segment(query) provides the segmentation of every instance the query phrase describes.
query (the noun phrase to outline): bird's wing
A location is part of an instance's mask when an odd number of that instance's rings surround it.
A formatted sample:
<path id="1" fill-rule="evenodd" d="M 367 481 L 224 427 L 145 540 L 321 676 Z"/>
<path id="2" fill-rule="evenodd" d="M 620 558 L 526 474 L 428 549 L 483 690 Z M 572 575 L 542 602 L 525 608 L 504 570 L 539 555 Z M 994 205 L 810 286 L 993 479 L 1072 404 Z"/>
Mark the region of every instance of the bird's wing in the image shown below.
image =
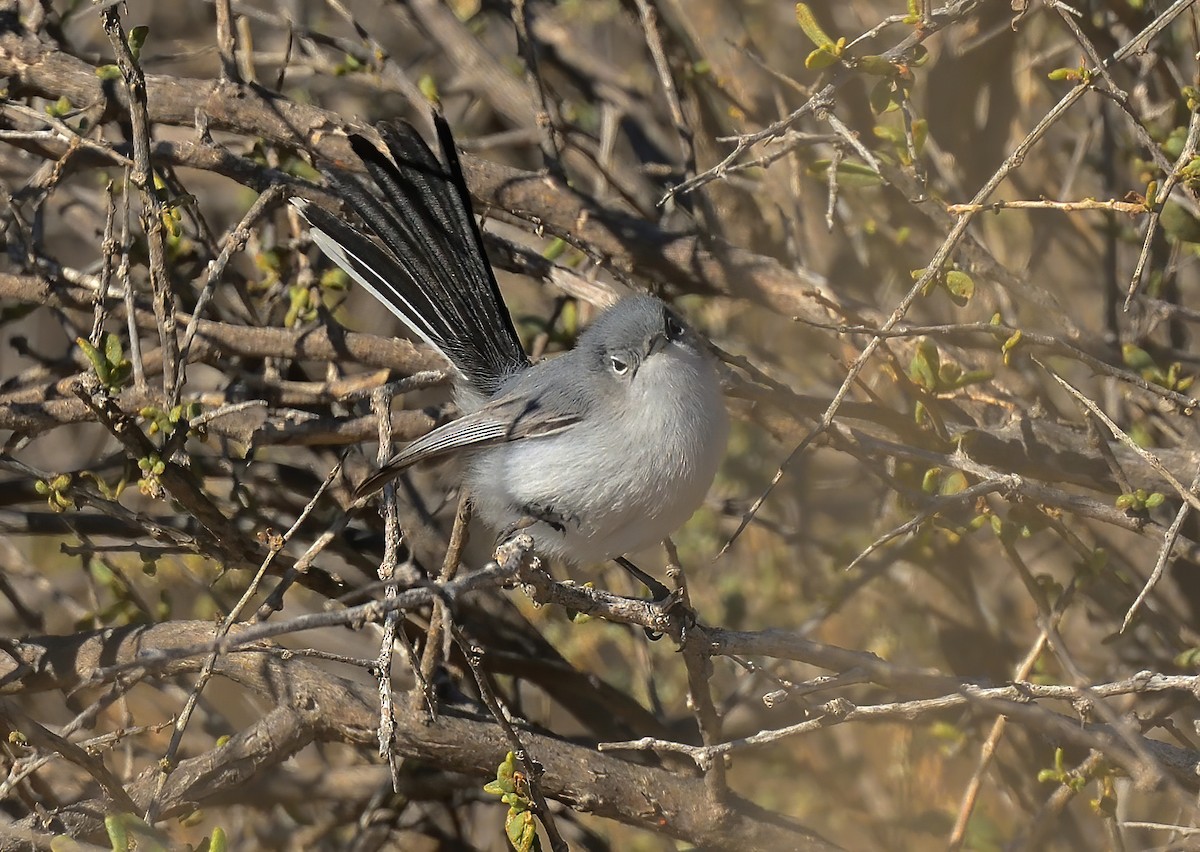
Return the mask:
<path id="1" fill-rule="evenodd" d="M 356 490 L 356 497 L 363 497 L 377 490 L 407 467 L 425 460 L 454 453 L 465 449 L 552 435 L 571 427 L 581 419 L 579 412 L 552 413 L 525 397 L 502 397 L 490 402 L 481 409 L 438 427 L 405 447 L 362 483 Z"/>

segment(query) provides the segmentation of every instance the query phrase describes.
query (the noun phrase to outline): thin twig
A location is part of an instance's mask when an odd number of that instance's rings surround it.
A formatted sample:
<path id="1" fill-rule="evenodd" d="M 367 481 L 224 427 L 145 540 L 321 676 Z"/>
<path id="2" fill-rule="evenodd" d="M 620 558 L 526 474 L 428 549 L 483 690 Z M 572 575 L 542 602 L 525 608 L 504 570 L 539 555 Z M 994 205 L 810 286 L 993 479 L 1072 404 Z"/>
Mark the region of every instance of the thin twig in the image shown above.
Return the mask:
<path id="1" fill-rule="evenodd" d="M 106 214 L 101 250 L 103 256 L 99 281 L 100 286 L 96 289 L 93 325 L 89 338 L 93 346 L 102 351 L 103 328 L 107 317 L 107 296 L 111 283 L 115 255 L 119 250 L 113 235 L 116 211 L 112 180 L 107 182 L 105 190 Z"/>
<path id="2" fill-rule="evenodd" d="M 681 153 L 684 159 L 684 171 L 685 179 L 695 175 L 697 163 L 694 135 L 685 116 L 658 25 L 658 16 L 656 10 L 649 0 L 635 0 L 646 41 L 678 136 Z"/>
<path id="3" fill-rule="evenodd" d="M 171 289 L 167 263 L 164 217 L 165 207 L 155 186 L 150 149 L 150 124 L 148 115 L 145 77 L 129 46 L 120 18 L 117 4 L 102 10 L 103 26 L 111 44 L 128 91 L 128 105 L 133 134 L 134 165 L 129 176 L 142 195 L 142 224 L 149 251 L 149 269 L 155 315 L 158 322 L 164 368 L 163 372 L 164 392 L 168 411 L 177 404 L 180 390 L 179 349 L 176 333 L 175 300 Z"/>
<path id="4" fill-rule="evenodd" d="M 960 849 L 964 841 L 969 821 L 981 789 L 983 776 L 995 756 L 995 751 L 1007 727 L 1007 717 L 1001 715 L 996 718 L 988 735 L 981 747 L 978 762 L 964 792 L 962 800 L 947 846 L 949 852 Z M 1013 680 L 1018 682 L 1026 680 L 1044 651 L 1049 637 L 1051 625 L 1042 627 L 1036 640 L 1014 673 Z M 1073 581 L 1059 596 L 1055 604 L 1053 613 L 1054 625 L 1060 620 L 1073 596 L 1076 585 Z"/>
<path id="5" fill-rule="evenodd" d="M 997 212 L 1007 209 L 1043 209 L 1064 212 L 1073 212 L 1099 210 L 1123 213 L 1133 216 L 1148 213 L 1146 203 L 1111 200 L 1098 200 L 1091 197 L 1075 201 L 1055 201 L 1046 199 L 1032 200 L 1004 200 L 981 204 L 948 204 L 946 210 L 953 215 L 983 212 Z"/>
<path id="6" fill-rule="evenodd" d="M 1161 187 L 1153 199 L 1146 199 L 1146 203 L 1152 205 L 1141 250 L 1130 280 L 1123 309 L 1127 311 L 1140 285 L 1145 267 L 1148 261 L 1154 237 L 1164 208 L 1172 192 L 1182 179 L 1182 169 L 1195 158 L 1198 145 L 1200 145 L 1200 112 L 1194 112 L 1191 118 L 1187 135 L 1183 149 L 1172 168 L 1168 171 Z M 1152 146 L 1157 150 L 1157 145 Z"/>
<path id="7" fill-rule="evenodd" d="M 1172 523 L 1165 534 L 1157 556 L 1155 565 L 1150 575 L 1126 613 L 1119 631 L 1123 633 L 1129 626 L 1138 610 L 1160 580 L 1168 563 L 1183 524 L 1186 520 L 1192 508 L 1192 504 L 1185 501 L 1180 506 Z M 1200 487 L 1200 471 L 1198 471 L 1189 487 L 1189 492 L 1195 494 Z"/>
<path id="8" fill-rule="evenodd" d="M 1021 478 L 1015 475 L 1011 475 L 984 481 L 953 494 L 933 496 L 918 514 L 876 539 L 855 557 L 844 570 L 849 571 L 856 567 L 882 546 L 891 541 L 920 527 L 925 521 L 950 507 L 967 504 L 984 495 L 1001 491 L 1018 491 L 1022 485 Z"/>
<path id="9" fill-rule="evenodd" d="M 436 718 L 438 713 L 437 697 L 433 691 L 432 686 L 437 668 L 445 658 L 451 636 L 452 614 L 441 597 L 434 599 L 430 620 L 420 664 L 419 675 L 413 686 L 413 700 L 424 704 L 431 717 Z M 454 579 L 459 569 L 467 540 L 468 526 L 471 515 L 471 503 L 468 495 L 464 492 L 460 497 L 449 542 L 437 580 L 439 584 L 445 585 Z"/>
<path id="10" fill-rule="evenodd" d="M 981 687 L 964 683 L 958 692 L 932 698 L 871 705 L 856 705 L 845 699 L 836 698 L 820 706 L 817 717 L 786 727 L 768 730 L 711 746 L 698 746 L 650 737 L 631 741 L 599 743 L 599 751 L 638 750 L 681 753 L 688 756 L 701 768 L 722 755 L 780 742 L 785 739 L 853 721 L 894 719 L 910 721 L 928 714 L 938 714 L 955 707 L 976 706 L 991 712 L 1007 715 L 1033 728 L 1045 731 L 1064 741 L 1101 749 L 1127 767 L 1136 766 L 1136 757 L 1126 750 L 1117 750 L 1118 739 L 1110 725 L 1080 726 L 1079 721 L 1029 702 L 1035 698 L 1082 700 L 1089 696 L 1104 697 L 1164 689 L 1186 691 L 1200 685 L 1200 678 L 1193 676 L 1162 676 L 1141 672 L 1123 681 L 1101 684 L 1084 690 L 1067 686 L 1046 686 L 1025 682 L 999 687 Z"/>
<path id="11" fill-rule="evenodd" d="M 681 651 L 687 673 L 689 704 L 696 718 L 704 745 L 713 745 L 721 741 L 722 733 L 722 720 L 713 700 L 711 681 L 713 666 L 709 649 L 699 642 L 685 629 L 682 635 Z M 712 807 L 724 808 L 728 805 L 729 796 L 724 761 L 719 758 L 702 766 L 706 779 L 706 787 Z M 692 611 L 687 591 L 687 577 L 673 544 L 669 539 L 663 543 L 667 553 L 668 577 L 674 584 L 679 607 L 686 613 Z"/>
<path id="12" fill-rule="evenodd" d="M 185 731 L 198 702 L 201 693 L 213 674 L 220 652 L 214 651 L 201 670 L 184 706 L 176 719 L 171 739 L 165 754 L 159 762 L 160 767 L 155 789 L 145 813 L 145 821 L 152 826 L 157 821 L 161 797 L 170 776 L 175 767 L 177 754 Z M 268 553 L 249 585 L 233 609 L 229 612 L 215 631 L 215 637 L 225 637 L 256 592 L 261 581 L 276 556 L 286 545 L 308 517 L 324 493 L 340 472 L 341 463 L 337 462 L 331 470 L 322 484 L 288 530 L 281 536 L 270 538 Z"/>
<path id="13" fill-rule="evenodd" d="M 752 520 L 793 463 L 816 438 L 828 429 L 859 374 L 884 338 L 874 335 L 851 365 L 842 383 L 818 423 L 782 462 L 769 484 L 743 515 L 738 526 L 721 550 L 719 556 L 725 554 Z M 970 202 L 972 206 L 979 208 L 1010 174 L 1022 164 L 1028 152 L 1089 88 L 1091 84 L 1081 83 L 1059 101 L 1018 144 Z M 929 282 L 944 269 L 958 243 L 962 240 L 975 213 L 965 211 L 957 220 L 947 236 L 931 258 L 924 271 L 879 329 L 884 332 L 890 331 L 905 315 Z M 1137 36 L 1114 53 L 1113 60 L 1119 60 L 1130 54 L 1165 27 L 1163 20 L 1170 20 L 1185 10 L 1195 0 L 1178 0 Z"/>
<path id="14" fill-rule="evenodd" d="M 524 746 L 510 718 L 508 710 L 499 699 L 481 665 L 484 653 L 482 648 L 466 640 L 453 626 L 451 630 L 463 653 L 474 676 L 480 695 L 492 716 L 503 731 L 514 755 L 524 768 L 529 796 L 533 803 L 554 852 L 568 852 L 569 847 L 559 832 L 553 815 L 541 789 L 540 779 L 543 771 L 541 766 L 533 759 Z"/>
<path id="15" fill-rule="evenodd" d="M 539 141 L 544 166 L 551 177 L 565 185 L 566 177 L 561 160 L 562 141 L 557 126 L 556 115 L 546 91 L 546 87 L 539 70 L 536 42 L 532 34 L 525 0 L 512 0 L 512 15 L 520 54 L 524 60 L 526 81 L 536 106 L 535 122 L 540 130 Z"/>
<path id="16" fill-rule="evenodd" d="M 276 185 L 269 188 L 260 194 L 235 228 L 227 234 L 220 255 L 209 263 L 206 277 L 186 328 L 180 348 L 179 369 L 184 370 L 205 309 L 233 255 L 245 247 L 251 235 L 251 228 L 277 204 L 289 191 L 288 187 Z M 182 385 L 183 377 L 178 376 L 175 383 Z"/>
<path id="17" fill-rule="evenodd" d="M 1044 370 L 1069 394 L 1081 403 L 1109 429 L 1114 436 L 1140 457 L 1169 483 L 1183 500 L 1196 509 L 1200 509 L 1200 497 L 1184 486 L 1158 458 L 1135 441 L 1110 418 L 1103 411 L 1098 405 L 1051 369 L 1036 358 L 1031 358 Z"/>
<path id="18" fill-rule="evenodd" d="M 132 365 L 133 385 L 140 392 L 145 392 L 146 388 L 145 372 L 142 354 L 133 287 L 130 272 L 130 251 L 131 247 L 129 189 L 131 181 L 131 168 L 127 166 L 123 169 L 122 200 L 122 226 L 120 254 L 117 276 L 121 284 L 127 320 L 130 358 Z"/>
<path id="19" fill-rule="evenodd" d="M 222 80 L 238 82 L 240 79 L 236 53 L 236 46 L 230 0 L 213 0 L 216 13 L 217 47 L 221 67 L 220 71 Z"/>
<path id="20" fill-rule="evenodd" d="M 385 617 L 376 665 L 376 673 L 380 706 L 380 715 L 378 735 L 379 755 L 388 762 L 394 792 L 400 792 L 399 756 L 395 752 L 395 720 L 393 704 L 392 661 L 397 628 L 401 617 L 400 610 L 390 610 Z M 379 510 L 384 520 L 384 554 L 378 569 L 379 580 L 384 584 L 384 600 L 391 601 L 397 597 L 396 573 L 402 534 L 400 529 L 395 484 L 393 480 L 384 486 Z M 371 399 L 372 412 L 378 420 L 378 443 L 377 464 L 382 467 L 392 455 L 392 433 L 390 412 L 392 397 L 385 386 L 373 393 Z"/>

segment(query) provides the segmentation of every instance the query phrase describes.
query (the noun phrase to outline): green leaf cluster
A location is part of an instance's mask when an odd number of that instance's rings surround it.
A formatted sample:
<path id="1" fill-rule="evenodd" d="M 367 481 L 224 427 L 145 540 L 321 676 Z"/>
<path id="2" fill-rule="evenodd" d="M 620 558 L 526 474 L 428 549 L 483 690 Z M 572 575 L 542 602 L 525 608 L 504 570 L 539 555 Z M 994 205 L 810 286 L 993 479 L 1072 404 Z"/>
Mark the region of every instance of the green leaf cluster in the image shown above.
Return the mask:
<path id="1" fill-rule="evenodd" d="M 186 428 L 189 436 L 203 436 L 203 429 L 192 429 L 189 422 L 199 417 L 202 407 L 200 403 L 194 401 L 177 405 L 168 411 L 152 405 L 141 408 L 139 414 L 148 424 L 147 431 L 151 436 L 160 432 L 167 435 L 172 434 L 181 423 Z"/>
<path id="2" fill-rule="evenodd" d="M 72 481 L 72 474 L 64 473 L 47 480 L 39 480 L 34 483 L 35 490 L 38 494 L 46 497 L 49 508 L 56 513 L 60 513 L 74 507 L 75 503 L 66 493 Z"/>
<path id="3" fill-rule="evenodd" d="M 1063 81 L 1086 84 L 1092 82 L 1093 74 L 1086 66 L 1081 65 L 1077 67 L 1063 67 L 1057 68 L 1048 73 L 1047 78 L 1053 81 Z"/>
<path id="4" fill-rule="evenodd" d="M 1087 776 L 1074 770 L 1066 769 L 1064 749 L 1060 747 L 1055 750 L 1054 767 L 1040 770 L 1037 775 L 1037 780 L 1041 783 L 1056 783 L 1068 787 L 1076 792 L 1081 792 L 1088 782 Z"/>
<path id="5" fill-rule="evenodd" d="M 166 852 L 173 849 L 183 849 L 187 852 L 227 852 L 228 842 L 226 834 L 221 827 L 214 828 L 213 832 L 194 846 L 175 843 L 162 831 L 148 824 L 134 813 L 107 814 L 104 821 L 106 832 L 112 852 Z M 51 840 L 50 849 L 54 852 L 76 852 L 82 847 L 68 835 L 58 835 Z"/>
<path id="6" fill-rule="evenodd" d="M 823 31 L 807 3 L 796 3 L 796 13 L 797 21 L 805 35 L 816 45 L 816 49 L 809 53 L 805 60 L 805 66 L 811 70 L 821 70 L 834 64 L 842 57 L 847 42 L 844 37 L 834 40 Z"/>
<path id="7" fill-rule="evenodd" d="M 1116 507 L 1132 514 L 1143 514 L 1161 505 L 1165 500 L 1165 495 L 1159 492 L 1149 492 L 1139 488 L 1133 492 L 1120 494 L 1115 501 Z"/>
<path id="8" fill-rule="evenodd" d="M 957 306 L 963 307 L 968 304 L 974 293 L 975 286 L 973 278 L 966 272 L 950 264 L 932 276 L 922 289 L 922 295 L 927 296 L 937 288 L 942 289 Z M 927 268 L 918 268 L 910 271 L 911 276 L 915 282 L 927 273 Z"/>
<path id="9" fill-rule="evenodd" d="M 92 366 L 95 374 L 103 386 L 112 394 L 117 394 L 128 382 L 132 373 L 132 364 L 124 355 L 120 338 L 116 334 L 108 333 L 105 338 L 103 351 L 99 350 L 89 341 L 82 337 L 77 337 L 76 342 Z"/>
<path id="10" fill-rule="evenodd" d="M 160 477 L 165 471 L 165 462 L 155 453 L 138 459 L 138 467 L 141 472 L 141 476 L 138 483 L 140 492 L 149 497 L 156 497 L 163 493 Z"/>
<path id="11" fill-rule="evenodd" d="M 318 302 L 308 285 L 294 284 L 288 288 L 289 306 L 284 319 L 284 326 L 289 327 L 294 327 L 301 324 L 315 321 L 319 315 Z"/>
<path id="12" fill-rule="evenodd" d="M 484 792 L 499 796 L 502 802 L 510 806 L 505 821 L 505 833 L 512 847 L 519 852 L 541 852 L 541 842 L 536 830 L 536 823 L 533 813 L 533 803 L 529 796 L 528 784 L 524 774 L 517 766 L 514 753 L 509 751 L 504 761 L 498 767 L 495 779 L 484 786 Z"/>
<path id="13" fill-rule="evenodd" d="M 913 383 L 934 394 L 950 392 L 966 386 L 990 380 L 993 375 L 987 370 L 964 370 L 957 363 L 941 361 L 937 343 L 927 338 L 920 338 L 917 342 L 908 370 L 908 376 Z"/>
<path id="14" fill-rule="evenodd" d="M 1194 383 L 1195 375 L 1183 375 L 1181 362 L 1173 362 L 1164 370 L 1147 351 L 1131 343 L 1126 343 L 1121 346 L 1123 360 L 1127 366 L 1136 371 L 1145 380 L 1170 390 L 1182 393 L 1188 390 Z"/>
<path id="15" fill-rule="evenodd" d="M 1017 329 L 1010 334 L 1003 342 L 1001 346 L 1001 351 L 1004 365 L 1009 366 L 1011 362 L 1011 356 L 1017 345 L 1021 342 L 1023 335 L 1021 330 Z M 990 324 L 995 326 L 999 326 L 1003 323 L 1000 313 L 996 313 L 991 317 Z"/>

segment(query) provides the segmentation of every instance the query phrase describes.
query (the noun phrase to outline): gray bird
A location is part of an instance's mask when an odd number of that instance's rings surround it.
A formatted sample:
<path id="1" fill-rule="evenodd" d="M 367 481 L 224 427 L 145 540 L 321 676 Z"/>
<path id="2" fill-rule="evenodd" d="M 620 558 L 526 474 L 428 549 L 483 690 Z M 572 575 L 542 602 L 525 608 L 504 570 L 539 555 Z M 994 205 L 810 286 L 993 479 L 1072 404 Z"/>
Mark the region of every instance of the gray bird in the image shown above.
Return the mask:
<path id="1" fill-rule="evenodd" d="M 612 559 L 637 572 L 622 556 L 660 542 L 687 520 L 703 501 L 725 450 L 729 424 L 712 355 L 673 309 L 652 295 L 629 295 L 602 313 L 579 337 L 575 349 L 533 365 L 523 350 L 486 257 L 450 132 L 442 117 L 433 117 L 446 165 L 441 163 L 410 124 L 398 122 L 377 125 L 388 155 L 360 135 L 349 140 L 376 187 L 334 170 L 325 170 L 329 182 L 372 231 L 378 243 L 321 208 L 299 199 L 292 199 L 311 226 L 312 238 L 322 251 L 448 361 L 455 371 L 455 399 L 463 415 L 408 445 L 359 486 L 359 495 L 370 494 L 411 464 L 451 454 L 465 456 L 464 481 L 479 517 L 503 537 L 521 528 L 532 535 L 538 553 L 585 565 Z"/>

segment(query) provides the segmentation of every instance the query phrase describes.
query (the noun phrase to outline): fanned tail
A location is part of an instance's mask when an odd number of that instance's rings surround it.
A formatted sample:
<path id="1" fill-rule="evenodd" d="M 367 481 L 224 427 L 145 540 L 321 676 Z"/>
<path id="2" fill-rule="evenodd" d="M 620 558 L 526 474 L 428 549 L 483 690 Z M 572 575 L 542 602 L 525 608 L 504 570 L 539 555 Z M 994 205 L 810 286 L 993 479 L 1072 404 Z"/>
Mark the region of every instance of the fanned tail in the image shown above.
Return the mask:
<path id="1" fill-rule="evenodd" d="M 448 125 L 440 115 L 433 115 L 446 166 L 439 161 L 412 125 L 402 121 L 380 123 L 376 126 L 391 158 L 362 136 L 352 135 L 349 140 L 378 190 L 378 195 L 355 178 L 328 169 L 325 177 L 367 225 L 379 243 L 324 210 L 299 198 L 292 201 L 312 226 L 312 238 L 323 252 L 426 342 L 440 351 L 470 386 L 485 396 L 491 396 L 503 379 L 529 364 L 486 258 L 481 233 L 472 214 L 468 192 Z"/>

